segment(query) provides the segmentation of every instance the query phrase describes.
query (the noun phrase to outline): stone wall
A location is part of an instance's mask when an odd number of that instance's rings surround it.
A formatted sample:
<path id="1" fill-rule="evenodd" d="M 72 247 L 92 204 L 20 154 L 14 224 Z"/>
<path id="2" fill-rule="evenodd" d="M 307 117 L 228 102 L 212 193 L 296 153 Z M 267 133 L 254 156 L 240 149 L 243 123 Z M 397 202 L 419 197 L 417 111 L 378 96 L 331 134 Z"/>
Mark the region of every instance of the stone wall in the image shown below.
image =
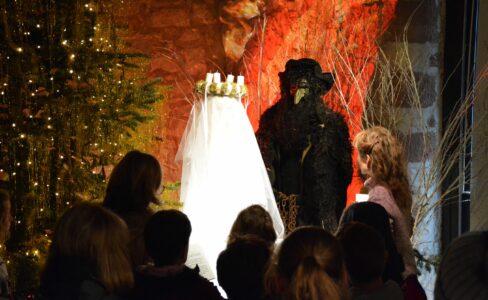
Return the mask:
<path id="1" fill-rule="evenodd" d="M 412 189 L 415 193 L 414 200 L 424 202 L 427 196 L 432 203 L 439 199 L 440 191 L 436 190 L 439 186 L 439 182 L 435 181 L 430 183 L 425 181 L 429 174 L 434 174 L 436 169 L 432 165 L 437 163 L 435 155 L 441 136 L 441 112 L 442 36 L 443 0 L 399 0 L 397 5 L 396 16 L 382 42 L 382 46 L 387 50 L 387 55 L 392 58 L 405 50 L 404 38 L 405 28 L 409 55 L 420 98 L 419 106 L 413 105 L 412 101 L 399 101 L 400 110 L 405 117 L 400 127 L 406 141 Z M 429 211 L 421 224 L 417 228 L 413 241 L 415 246 L 423 255 L 430 256 L 438 255 L 440 248 L 440 215 L 438 210 L 430 206 Z M 431 299 L 435 280 L 434 272 L 430 273 L 422 269 L 421 281 Z"/>
<path id="2" fill-rule="evenodd" d="M 477 50 L 477 76 L 478 80 L 482 79 L 482 84 L 480 84 L 476 92 L 476 100 L 474 110 L 474 118 L 475 122 L 473 136 L 473 156 L 472 191 L 470 225 L 470 229 L 474 231 L 479 230 L 488 230 L 488 188 L 488 159 L 486 153 L 488 153 L 488 123 L 486 119 L 488 112 L 488 18 L 484 17 L 488 14 L 488 1 L 480 1 L 479 12 L 479 27 Z"/>
<path id="3" fill-rule="evenodd" d="M 191 107 L 192 95 L 195 80 L 202 79 L 207 70 L 217 71 L 219 67 L 225 65 L 225 57 L 221 39 L 221 24 L 218 17 L 218 0 L 193 1 L 183 0 L 162 1 L 158 0 L 138 0 L 136 1 L 126 1 L 120 17 L 120 22 L 128 24 L 128 31 L 124 38 L 132 50 L 147 54 L 151 57 L 148 73 L 150 77 L 154 78 L 158 77 L 162 79 L 162 85 L 171 86 L 171 90 L 166 92 L 166 98 L 155 133 L 162 141 L 151 150 L 159 159 L 165 172 L 165 181 L 173 182 L 180 180 L 180 167 L 174 162 L 180 139 L 185 127 Z"/>
<path id="4" fill-rule="evenodd" d="M 247 23 L 254 31 L 242 59 L 234 63 L 225 57 L 221 37 L 227 27 L 221 21 L 222 1 L 171 1 L 142 0 L 126 2 L 121 21 L 129 24 L 127 39 L 130 48 L 151 55 L 149 76 L 163 78 L 163 83 L 172 86 L 163 109 L 157 133 L 163 141 L 153 151 L 160 160 L 166 173 L 165 181 L 178 181 L 180 177 L 179 166 L 174 163 L 174 157 L 191 108 L 191 101 L 185 98 L 191 97 L 193 81 L 203 78 L 206 71 L 232 71 L 245 74 L 249 85 L 248 114 L 256 130 L 260 115 L 279 98 L 278 72 L 282 71 L 287 60 L 291 58 L 311 57 L 319 61 L 325 70 L 336 73 L 336 84 L 325 100 L 339 111 L 346 101 L 350 111 L 345 115 L 350 127 L 350 135 L 354 136 L 358 129 L 363 108 L 361 104 L 376 62 L 377 40 L 388 26 L 392 18 L 397 0 L 390 0 L 372 3 L 367 0 L 353 0 L 345 1 L 311 0 L 289 1 L 285 0 L 257 1 L 268 3 L 259 16 L 250 20 L 236 19 L 235 24 Z M 356 179 L 356 190 L 352 195 L 360 188 Z"/>

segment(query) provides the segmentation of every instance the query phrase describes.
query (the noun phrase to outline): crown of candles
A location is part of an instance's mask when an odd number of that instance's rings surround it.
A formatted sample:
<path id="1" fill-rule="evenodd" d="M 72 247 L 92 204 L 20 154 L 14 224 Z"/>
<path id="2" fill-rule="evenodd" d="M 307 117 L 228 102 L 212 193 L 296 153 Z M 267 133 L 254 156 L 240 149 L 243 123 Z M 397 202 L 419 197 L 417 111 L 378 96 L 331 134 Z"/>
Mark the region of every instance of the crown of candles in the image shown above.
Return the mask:
<path id="1" fill-rule="evenodd" d="M 221 82 L 221 74 L 218 72 L 214 73 L 207 73 L 205 81 L 201 80 L 197 82 L 196 87 L 196 92 L 203 94 L 207 93 L 208 94 L 220 96 L 241 97 L 247 93 L 247 89 L 244 83 L 244 76 L 241 75 L 237 76 L 237 80 L 235 83 L 234 80 L 235 76 L 231 74 L 227 75 L 225 82 Z"/>

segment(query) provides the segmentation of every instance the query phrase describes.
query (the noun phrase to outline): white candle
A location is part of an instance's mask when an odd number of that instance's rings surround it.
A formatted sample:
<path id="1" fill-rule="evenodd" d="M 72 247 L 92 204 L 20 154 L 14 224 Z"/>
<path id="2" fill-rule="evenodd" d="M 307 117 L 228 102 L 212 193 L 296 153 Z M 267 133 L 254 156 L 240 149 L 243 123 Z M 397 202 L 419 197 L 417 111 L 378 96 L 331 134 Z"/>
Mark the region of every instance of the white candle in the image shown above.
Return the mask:
<path id="1" fill-rule="evenodd" d="M 232 74 L 228 74 L 226 80 L 227 83 L 233 83 L 234 79 L 234 76 Z"/>
<path id="2" fill-rule="evenodd" d="M 214 83 L 220 83 L 221 81 L 221 77 L 219 72 L 215 72 L 217 73 L 214 73 L 213 79 Z"/>
<path id="3" fill-rule="evenodd" d="M 210 83 L 212 82 L 213 74 L 211 73 L 207 73 L 206 76 L 206 83 Z"/>
<path id="4" fill-rule="evenodd" d="M 237 84 L 240 85 L 244 85 L 244 76 L 240 75 L 237 77 Z"/>

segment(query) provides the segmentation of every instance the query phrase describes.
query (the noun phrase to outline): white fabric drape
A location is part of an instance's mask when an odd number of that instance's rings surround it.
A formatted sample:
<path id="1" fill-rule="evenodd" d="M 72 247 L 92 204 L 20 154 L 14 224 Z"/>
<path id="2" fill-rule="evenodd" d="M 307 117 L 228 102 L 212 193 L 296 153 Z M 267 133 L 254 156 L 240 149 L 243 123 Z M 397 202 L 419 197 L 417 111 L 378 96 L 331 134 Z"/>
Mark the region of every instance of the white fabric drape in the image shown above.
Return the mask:
<path id="1" fill-rule="evenodd" d="M 279 239 L 284 236 L 284 227 L 275 200 L 272 189 L 252 127 L 240 99 L 223 96 L 209 96 L 199 101 L 195 102 L 176 158 L 182 161 L 181 200 L 183 204 L 183 210 L 188 216 L 192 224 L 192 233 L 189 244 L 198 244 L 205 254 L 211 269 L 215 272 L 216 260 L 220 252 L 225 249 L 228 235 L 234 221 L 241 210 L 253 204 L 258 204 L 264 207 L 270 214 Z"/>

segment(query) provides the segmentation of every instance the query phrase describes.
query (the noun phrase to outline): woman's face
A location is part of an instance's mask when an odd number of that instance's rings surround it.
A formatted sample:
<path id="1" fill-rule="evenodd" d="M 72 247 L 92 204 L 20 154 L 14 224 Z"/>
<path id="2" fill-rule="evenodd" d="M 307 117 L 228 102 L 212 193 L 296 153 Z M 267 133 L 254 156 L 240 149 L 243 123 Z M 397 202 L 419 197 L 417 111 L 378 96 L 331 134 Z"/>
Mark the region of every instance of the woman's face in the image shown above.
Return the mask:
<path id="1" fill-rule="evenodd" d="M 369 168 L 370 160 L 370 156 L 368 155 L 362 156 L 359 154 L 358 153 L 357 160 L 358 164 L 358 168 L 361 174 L 361 177 L 365 178 L 370 177 L 370 172 Z"/>

